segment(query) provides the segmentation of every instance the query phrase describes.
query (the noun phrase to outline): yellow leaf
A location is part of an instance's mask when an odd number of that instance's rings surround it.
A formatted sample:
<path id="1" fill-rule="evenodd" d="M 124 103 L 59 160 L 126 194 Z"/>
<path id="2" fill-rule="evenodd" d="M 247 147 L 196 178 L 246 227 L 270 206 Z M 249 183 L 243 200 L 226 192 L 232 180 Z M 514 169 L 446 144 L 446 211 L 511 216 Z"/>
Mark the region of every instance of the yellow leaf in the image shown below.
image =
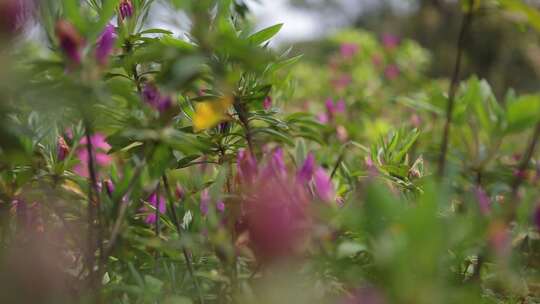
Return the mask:
<path id="1" fill-rule="evenodd" d="M 226 113 L 229 108 L 233 102 L 231 97 L 224 97 L 217 101 L 207 101 L 199 102 L 195 104 L 195 113 L 193 117 L 193 127 L 195 132 L 197 132 L 211 128 L 222 122 L 229 120 L 230 116 Z"/>

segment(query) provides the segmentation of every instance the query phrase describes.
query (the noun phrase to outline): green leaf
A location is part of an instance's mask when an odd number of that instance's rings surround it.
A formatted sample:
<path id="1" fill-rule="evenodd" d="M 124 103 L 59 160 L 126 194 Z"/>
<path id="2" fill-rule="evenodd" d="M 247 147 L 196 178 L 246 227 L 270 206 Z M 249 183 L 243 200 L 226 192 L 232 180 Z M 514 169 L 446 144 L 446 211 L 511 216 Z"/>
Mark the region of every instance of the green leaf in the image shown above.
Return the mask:
<path id="1" fill-rule="evenodd" d="M 532 95 L 527 95 L 520 97 L 514 101 L 507 105 L 507 116 L 506 116 L 508 124 L 506 130 L 507 133 L 516 133 L 532 127 L 540 120 L 540 96 Z"/>
<path id="2" fill-rule="evenodd" d="M 258 45 L 267 41 L 276 35 L 281 29 L 284 23 L 280 23 L 269 27 L 257 32 L 253 34 L 247 38 L 248 41 L 253 44 Z"/>

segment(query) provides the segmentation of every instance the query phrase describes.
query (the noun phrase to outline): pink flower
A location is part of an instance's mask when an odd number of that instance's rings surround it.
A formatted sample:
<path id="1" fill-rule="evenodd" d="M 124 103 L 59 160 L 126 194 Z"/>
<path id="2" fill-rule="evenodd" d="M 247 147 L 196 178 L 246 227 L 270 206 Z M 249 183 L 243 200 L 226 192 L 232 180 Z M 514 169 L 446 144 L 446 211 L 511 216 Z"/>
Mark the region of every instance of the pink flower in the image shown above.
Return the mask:
<path id="1" fill-rule="evenodd" d="M 225 203 L 221 200 L 216 203 L 216 210 L 221 213 L 224 213 L 225 211 Z"/>
<path id="2" fill-rule="evenodd" d="M 359 47 L 357 44 L 351 43 L 342 43 L 340 49 L 341 55 L 345 58 L 349 59 L 355 56 L 357 53 L 359 49 Z"/>
<path id="3" fill-rule="evenodd" d="M 247 225 L 253 250 L 261 262 L 270 262 L 292 256 L 300 249 L 307 237 L 310 221 L 307 207 L 309 202 L 305 187 L 291 180 L 286 176 L 274 174 L 265 177 L 246 190 L 248 198 L 245 202 Z"/>
<path id="4" fill-rule="evenodd" d="M 263 103 L 263 107 L 266 111 L 270 110 L 272 106 L 272 102 L 273 102 L 271 97 L 269 96 L 268 96 L 264 99 Z"/>
<path id="5" fill-rule="evenodd" d="M 475 194 L 480 210 L 480 211 L 483 215 L 487 215 L 490 213 L 491 209 L 491 200 L 485 191 L 479 186 L 475 188 Z"/>
<path id="6" fill-rule="evenodd" d="M 103 183 L 108 196 L 111 198 L 115 190 L 115 186 L 111 179 L 105 179 Z"/>
<path id="7" fill-rule="evenodd" d="M 400 42 L 398 37 L 394 35 L 387 33 L 382 35 L 382 43 L 385 48 L 390 50 L 394 49 L 398 46 Z"/>
<path id="8" fill-rule="evenodd" d="M 116 39 L 116 33 L 115 28 L 112 24 L 108 24 L 103 31 L 98 39 L 95 53 L 97 62 L 103 66 L 107 65 L 108 60 L 114 48 L 115 43 Z"/>
<path id="9" fill-rule="evenodd" d="M 92 151 L 96 162 L 96 165 L 101 166 L 108 166 L 112 161 L 112 157 L 105 153 L 112 147 L 105 141 L 105 137 L 102 133 L 97 133 L 91 136 Z M 88 168 L 89 156 L 87 148 L 88 141 L 84 136 L 79 143 L 79 147 L 76 153 L 79 160 L 79 164 L 74 167 L 74 171 L 81 176 L 88 178 L 89 174 Z"/>
<path id="10" fill-rule="evenodd" d="M 334 201 L 336 196 L 334 186 L 329 175 L 327 173 L 323 168 L 320 167 L 315 170 L 314 175 L 315 190 L 317 194 L 320 199 L 326 202 L 330 202 Z"/>
<path id="11" fill-rule="evenodd" d="M 249 151 L 243 150 L 239 150 L 238 154 L 237 169 L 238 175 L 241 181 L 247 183 L 252 183 L 258 174 L 258 170 L 257 163 L 255 159 Z"/>
<path id="12" fill-rule="evenodd" d="M 84 45 L 84 40 L 77 30 L 72 24 L 67 21 L 63 20 L 59 20 L 56 24 L 55 30 L 59 43 L 60 47 L 64 54 L 70 61 L 71 64 L 77 66 L 81 64 L 82 58 L 82 49 Z"/>
<path id="13" fill-rule="evenodd" d="M 327 124 L 329 121 L 330 120 L 327 113 L 320 113 L 317 115 L 317 119 L 320 123 L 324 124 Z"/>
<path id="14" fill-rule="evenodd" d="M 315 158 L 314 154 L 310 152 L 307 156 L 302 167 L 298 173 L 297 174 L 297 179 L 299 183 L 304 184 L 309 182 L 312 178 L 314 173 L 315 167 Z"/>
<path id="15" fill-rule="evenodd" d="M 150 195 L 147 202 L 155 208 L 157 208 L 157 210 L 160 214 L 164 214 L 166 210 L 166 201 L 164 197 L 165 196 L 160 195 L 159 196 L 157 192 L 155 192 Z M 144 207 L 144 210 L 148 212 L 148 214 L 145 219 L 146 224 L 155 224 L 157 220 L 156 212 L 147 207 Z"/>

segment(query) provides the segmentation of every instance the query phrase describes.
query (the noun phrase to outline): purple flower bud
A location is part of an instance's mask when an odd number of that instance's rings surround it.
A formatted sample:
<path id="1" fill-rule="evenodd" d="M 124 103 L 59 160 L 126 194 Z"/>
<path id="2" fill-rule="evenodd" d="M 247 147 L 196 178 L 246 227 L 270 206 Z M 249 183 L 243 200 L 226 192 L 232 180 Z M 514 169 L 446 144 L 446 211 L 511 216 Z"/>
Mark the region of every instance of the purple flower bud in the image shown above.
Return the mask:
<path id="1" fill-rule="evenodd" d="M 267 109 L 267 111 L 271 109 L 273 100 L 272 99 L 270 96 L 268 96 L 264 99 L 263 104 L 263 106 L 266 111 Z"/>
<path id="2" fill-rule="evenodd" d="M 96 49 L 96 59 L 99 64 L 103 66 L 107 65 L 108 59 L 112 52 L 113 51 L 116 39 L 116 33 L 115 28 L 112 24 L 108 24 L 103 31 L 98 39 Z"/>
<path id="3" fill-rule="evenodd" d="M 159 214 L 164 214 L 166 210 L 166 202 L 164 197 L 156 192 L 155 192 L 150 195 L 148 199 L 148 203 L 158 209 Z M 146 224 L 152 224 L 156 223 L 157 219 L 156 214 L 154 210 L 148 210 L 151 211 L 147 216 L 145 220 Z M 158 196 L 159 198 L 159 203 L 158 200 Z"/>
<path id="4" fill-rule="evenodd" d="M 134 11 L 132 2 L 130 1 L 132 0 L 122 0 L 119 5 L 119 9 L 121 20 L 124 20 L 128 18 L 132 17 Z"/>
<path id="5" fill-rule="evenodd" d="M 297 175 L 297 179 L 300 183 L 304 184 L 308 182 L 312 179 L 314 173 L 315 167 L 315 159 L 314 154 L 310 152 L 307 156 L 302 167 L 298 173 Z"/>
<path id="6" fill-rule="evenodd" d="M 341 54 L 344 58 L 349 59 L 355 56 L 357 53 L 359 49 L 359 47 L 357 44 L 351 43 L 343 43 L 340 48 L 340 50 Z"/>
<path id="7" fill-rule="evenodd" d="M 491 201 L 489 197 L 485 191 L 480 186 L 475 188 L 475 195 L 478 203 L 479 205 L 480 211 L 483 215 L 487 215 L 490 213 L 491 207 Z"/>
<path id="8" fill-rule="evenodd" d="M 329 98 L 325 101 L 325 104 L 326 110 L 329 115 L 329 116 L 333 116 L 336 111 L 335 109 L 335 105 L 333 99 Z"/>
<path id="9" fill-rule="evenodd" d="M 64 54 L 70 61 L 73 65 L 79 65 L 82 60 L 82 54 L 81 54 L 84 43 L 84 40 L 73 25 L 67 21 L 63 20 L 59 20 L 56 24 L 55 30 L 59 43 L 60 47 Z"/>
<path id="10" fill-rule="evenodd" d="M 243 150 L 239 150 L 238 153 L 237 169 L 239 178 L 240 178 L 241 182 L 248 183 L 252 183 L 255 179 L 258 173 L 258 168 L 257 163 L 255 159 L 249 151 Z"/>
<path id="11" fill-rule="evenodd" d="M 162 96 L 157 87 L 157 86 L 151 83 L 147 83 L 144 87 L 142 93 L 144 102 L 156 110 L 160 112 L 164 112 L 171 108 L 173 104 L 172 98 L 169 96 Z"/>
<path id="12" fill-rule="evenodd" d="M 331 202 L 335 200 L 335 189 L 330 177 L 327 173 L 323 168 L 320 167 L 316 169 L 314 174 L 315 190 L 320 199 L 326 202 Z"/>
<path id="13" fill-rule="evenodd" d="M 69 147 L 66 142 L 62 136 L 58 136 L 57 141 L 57 159 L 60 161 L 64 161 L 67 156 L 69 153 Z"/>
<path id="14" fill-rule="evenodd" d="M 319 113 L 317 116 L 317 120 L 322 124 L 327 124 L 329 122 L 329 118 L 327 113 Z"/>
<path id="15" fill-rule="evenodd" d="M 216 208 L 218 212 L 223 213 L 225 212 L 225 203 L 221 200 L 216 203 Z"/>
<path id="16" fill-rule="evenodd" d="M 211 199 L 210 194 L 208 189 L 204 189 L 201 193 L 200 198 L 200 206 L 199 204 L 200 211 L 203 216 L 205 216 L 207 215 L 209 211 L 209 207 Z"/>
<path id="17" fill-rule="evenodd" d="M 105 186 L 105 188 L 109 197 L 113 197 L 112 196 L 115 190 L 115 186 L 113 182 L 109 179 L 107 179 L 103 182 Z"/>
<path id="18" fill-rule="evenodd" d="M 172 99 L 170 96 L 165 96 L 160 98 L 157 106 L 157 110 L 162 113 L 163 112 L 165 112 L 172 107 L 173 104 Z"/>
<path id="19" fill-rule="evenodd" d="M 183 200 L 185 195 L 185 191 L 181 185 L 179 184 L 177 184 L 175 188 L 175 192 L 176 198 L 180 201 L 182 201 Z"/>
<path id="20" fill-rule="evenodd" d="M 282 148 L 280 147 L 279 147 L 274 150 L 269 165 L 269 169 L 270 169 L 277 174 L 283 176 L 287 174 L 287 171 L 284 159 L 284 153 Z"/>

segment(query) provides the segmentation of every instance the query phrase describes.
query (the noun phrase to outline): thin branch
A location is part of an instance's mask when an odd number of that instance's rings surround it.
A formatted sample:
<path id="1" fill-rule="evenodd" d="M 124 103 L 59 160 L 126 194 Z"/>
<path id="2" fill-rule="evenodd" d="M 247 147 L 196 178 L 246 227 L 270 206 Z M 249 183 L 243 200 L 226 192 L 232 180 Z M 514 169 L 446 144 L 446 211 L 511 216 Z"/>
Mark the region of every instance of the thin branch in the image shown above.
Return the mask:
<path id="1" fill-rule="evenodd" d="M 119 199 L 115 203 L 120 205 L 120 207 L 117 218 L 113 226 L 113 229 L 104 253 L 104 258 L 108 257 L 111 253 L 113 248 L 116 243 L 120 230 L 122 224 L 129 205 L 128 202 L 123 202 L 122 198 L 130 195 L 133 189 L 141 174 L 144 167 L 144 162 L 137 167 L 133 176 L 130 181 L 126 190 L 124 194 L 119 196 Z"/>
<path id="2" fill-rule="evenodd" d="M 536 126 L 533 134 L 531 138 L 524 154 L 518 166 L 515 178 L 511 185 L 511 196 L 512 200 L 516 200 L 518 196 L 518 191 L 524 179 L 522 173 L 527 169 L 536 149 L 538 142 L 540 138 L 540 121 Z M 516 204 L 512 204 L 512 209 L 515 209 Z"/>
<path id="3" fill-rule="evenodd" d="M 469 5 L 468 10 L 463 20 L 458 39 L 456 60 L 450 86 L 449 88 L 448 101 L 446 113 L 446 121 L 444 127 L 440 156 L 438 164 L 438 171 L 439 177 L 443 177 L 445 173 L 446 160 L 447 154 L 450 131 L 456 95 L 457 93 L 461 68 L 462 59 L 466 40 L 466 35 L 472 23 L 474 14 L 473 9 L 474 0 L 469 0 Z"/>
<path id="4" fill-rule="evenodd" d="M 169 205 L 168 203 L 173 219 L 173 223 L 175 226 L 179 235 L 182 235 L 183 231 L 178 218 L 176 208 L 174 204 L 174 199 L 171 193 L 170 185 L 166 173 L 162 177 L 164 187 Z M 204 298 L 198 281 L 195 275 L 194 270 L 193 262 L 186 246 L 182 244 L 182 249 L 183 255 L 185 260 L 189 275 L 190 275 L 193 281 L 194 287 L 198 294 L 200 304 L 204 304 Z"/>
<path id="5" fill-rule="evenodd" d="M 96 294 L 98 294 L 99 274 L 103 265 L 101 265 L 103 251 L 102 232 L 101 226 L 99 222 L 100 216 L 101 203 L 94 160 L 94 149 L 92 141 L 90 122 L 85 121 L 85 134 L 87 143 L 86 147 L 88 155 L 88 163 L 87 163 L 90 180 L 88 199 L 88 209 L 87 213 L 88 221 L 88 241 L 87 264 L 89 272 L 89 282 Z M 96 264 L 95 257 L 96 250 L 99 250 L 100 261 L 97 272 L 94 271 L 95 265 Z M 97 239 L 95 236 L 95 231 L 97 227 Z"/>

